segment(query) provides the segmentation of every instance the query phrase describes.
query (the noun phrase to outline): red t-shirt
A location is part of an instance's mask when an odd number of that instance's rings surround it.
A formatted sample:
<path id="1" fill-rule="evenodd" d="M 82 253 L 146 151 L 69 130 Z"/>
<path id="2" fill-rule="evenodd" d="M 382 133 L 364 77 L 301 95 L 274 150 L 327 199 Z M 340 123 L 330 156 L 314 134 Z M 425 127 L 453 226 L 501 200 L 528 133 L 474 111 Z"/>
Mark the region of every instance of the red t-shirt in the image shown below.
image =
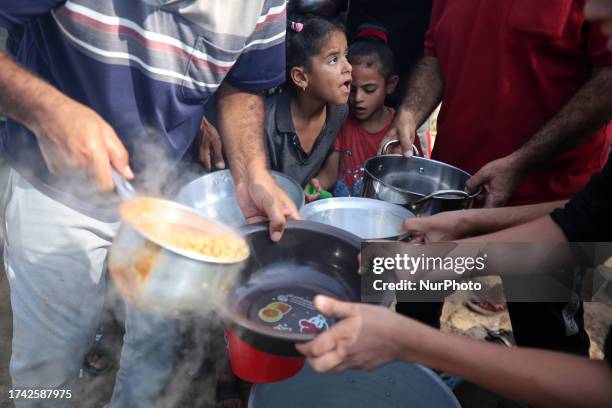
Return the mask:
<path id="1" fill-rule="evenodd" d="M 559 111 L 568 101 L 591 77 L 593 66 L 612 64 L 612 55 L 606 51 L 606 41 L 600 32 L 600 26 L 585 21 L 582 11 L 585 0 L 434 0 L 431 22 L 425 43 L 425 52 L 439 60 L 445 83 L 442 108 L 438 120 L 438 133 L 432 154 L 433 158 L 453 165 L 473 174 L 489 161 L 506 156 L 516 150 Z M 508 204 L 516 205 L 568 198 L 585 186 L 592 174 L 601 170 L 607 159 L 612 133 L 609 124 L 579 146 L 557 157 L 546 169 L 538 170 L 523 181 Z"/>
<path id="2" fill-rule="evenodd" d="M 338 179 L 343 181 L 352 188 L 356 181 L 363 178 L 364 170 L 363 166 L 365 161 L 370 158 L 377 155 L 378 148 L 384 136 L 391 125 L 394 115 L 394 109 L 387 108 L 390 113 L 388 121 L 384 127 L 379 131 L 375 133 L 371 133 L 361 127 L 360 122 L 355 119 L 352 115 L 349 115 L 336 137 L 334 148 L 340 155 L 338 171 Z"/>

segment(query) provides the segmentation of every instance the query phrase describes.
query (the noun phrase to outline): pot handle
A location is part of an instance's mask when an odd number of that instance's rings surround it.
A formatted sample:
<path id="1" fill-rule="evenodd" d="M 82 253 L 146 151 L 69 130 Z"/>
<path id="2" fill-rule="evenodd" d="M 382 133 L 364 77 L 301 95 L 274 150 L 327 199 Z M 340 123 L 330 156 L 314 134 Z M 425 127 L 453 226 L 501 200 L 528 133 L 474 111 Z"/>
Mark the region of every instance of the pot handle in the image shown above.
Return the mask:
<path id="1" fill-rule="evenodd" d="M 384 145 L 381 151 L 382 155 L 384 155 L 388 154 L 387 151 L 390 146 L 395 144 L 399 144 L 400 143 L 398 139 L 393 139 L 395 140 L 391 140 L 384 144 Z M 416 156 L 422 156 L 419 151 L 417 147 L 413 143 L 412 148 Z"/>
<path id="2" fill-rule="evenodd" d="M 454 195 L 461 196 L 461 198 L 465 199 L 469 197 L 469 193 L 466 192 L 461 190 L 448 189 L 446 190 L 439 190 L 429 194 L 421 198 L 412 204 L 416 205 L 426 201 L 432 198 L 435 198 L 439 196 Z"/>

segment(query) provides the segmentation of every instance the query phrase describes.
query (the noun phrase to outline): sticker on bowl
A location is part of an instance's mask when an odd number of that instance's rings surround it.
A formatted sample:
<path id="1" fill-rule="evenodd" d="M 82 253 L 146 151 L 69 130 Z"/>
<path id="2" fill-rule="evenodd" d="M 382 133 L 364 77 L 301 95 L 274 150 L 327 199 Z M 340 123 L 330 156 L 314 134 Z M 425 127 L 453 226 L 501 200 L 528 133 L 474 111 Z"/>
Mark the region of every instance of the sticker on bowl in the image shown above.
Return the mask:
<path id="1" fill-rule="evenodd" d="M 263 307 L 265 308 L 260 309 L 258 315 L 260 319 L 266 322 L 271 323 L 277 322 L 282 319 L 283 315 L 283 313 L 279 310 L 267 307 Z"/>
<path id="2" fill-rule="evenodd" d="M 292 310 L 292 306 L 286 303 L 282 302 L 271 302 L 267 307 L 276 309 L 280 311 L 283 315 L 288 313 Z"/>
<path id="3" fill-rule="evenodd" d="M 279 321 L 288 313 L 292 310 L 292 306 L 283 302 L 271 302 L 263 308 L 259 310 L 258 315 L 260 319 L 268 323 L 274 323 Z"/>
<path id="4" fill-rule="evenodd" d="M 273 327 L 273 329 L 280 331 L 291 332 L 294 330 L 285 323 L 280 323 Z"/>
<path id="5" fill-rule="evenodd" d="M 300 332 L 303 333 L 317 333 L 323 330 L 327 330 L 329 327 L 326 319 L 323 315 L 319 314 L 315 316 L 308 319 L 303 319 L 299 320 Z"/>

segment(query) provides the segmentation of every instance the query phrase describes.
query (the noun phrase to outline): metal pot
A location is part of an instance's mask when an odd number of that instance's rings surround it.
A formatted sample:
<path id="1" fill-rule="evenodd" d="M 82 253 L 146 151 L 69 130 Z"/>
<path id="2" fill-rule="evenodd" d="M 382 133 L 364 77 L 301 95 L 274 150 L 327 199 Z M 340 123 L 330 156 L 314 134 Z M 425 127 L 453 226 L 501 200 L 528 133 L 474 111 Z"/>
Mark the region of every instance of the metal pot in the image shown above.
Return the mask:
<path id="1" fill-rule="evenodd" d="M 244 341 L 257 349 L 270 354 L 285 356 L 301 356 L 295 348 L 295 343 L 313 340 L 318 332 L 334 323 L 334 319 L 321 316 L 311 303 L 316 294 L 325 294 L 344 301 L 359 302 L 361 298 L 361 277 L 358 273 L 358 256 L 361 244 L 359 237 L 328 225 L 307 221 L 288 221 L 282 240 L 276 243 L 269 239 L 267 223 L 252 224 L 241 228 L 253 254 L 228 293 L 223 314 L 231 321 L 233 331 Z M 393 293 L 388 291 L 381 294 L 381 303 L 387 305 L 392 301 Z M 302 320 L 313 321 L 313 331 L 305 330 L 308 325 Z M 274 313 L 266 317 L 265 310 L 276 309 Z"/>
<path id="2" fill-rule="evenodd" d="M 196 210 L 203 215 L 215 219 L 224 224 L 235 227 L 246 225 L 246 221 L 237 202 L 233 177 L 228 169 L 207 174 L 192 181 L 180 189 L 175 200 Z M 298 209 L 302 207 L 305 201 L 304 192 L 298 183 L 284 174 L 274 171 L 270 172 L 280 188 L 286 192 L 295 204 Z"/>
<path id="3" fill-rule="evenodd" d="M 475 198 L 483 191 L 481 187 L 471 194 L 464 191 L 465 182 L 472 176 L 466 172 L 453 166 L 434 160 L 414 156 L 408 159 L 401 155 L 383 155 L 368 159 L 364 164 L 364 181 L 361 196 L 376 199 L 400 205 L 410 210 L 418 217 L 431 215 L 441 212 L 470 208 Z M 391 141 L 384 146 L 383 151 L 391 144 L 399 141 Z"/>
<path id="4" fill-rule="evenodd" d="M 400 239 L 404 235 L 400 230 L 402 222 L 407 218 L 414 218 L 414 214 L 405 208 L 397 205 L 374 199 L 355 197 L 342 197 L 315 201 L 307 204 L 301 209 L 300 213 L 305 220 L 322 223 L 336 227 L 352 233 L 358 236 L 363 240 L 376 239 Z"/>
<path id="5" fill-rule="evenodd" d="M 173 316 L 195 313 L 205 314 L 220 303 L 227 289 L 239 272 L 248 255 L 240 259 L 224 260 L 177 248 L 152 237 L 139 226 L 144 222 L 177 224 L 184 225 L 203 231 L 210 236 L 229 234 L 240 238 L 234 231 L 214 220 L 206 218 L 189 208 L 170 201 L 151 198 L 136 198 L 125 202 L 119 207 L 122 223 L 109 250 L 108 267 L 117 290 L 124 299 L 145 309 Z"/>

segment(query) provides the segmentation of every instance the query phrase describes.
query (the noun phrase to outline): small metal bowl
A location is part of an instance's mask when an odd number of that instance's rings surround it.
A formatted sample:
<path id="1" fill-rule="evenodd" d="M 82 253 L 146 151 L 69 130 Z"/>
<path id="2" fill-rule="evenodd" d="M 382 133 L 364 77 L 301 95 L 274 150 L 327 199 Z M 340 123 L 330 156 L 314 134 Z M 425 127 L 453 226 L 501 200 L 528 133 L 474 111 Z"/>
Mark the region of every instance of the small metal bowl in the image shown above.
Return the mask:
<path id="1" fill-rule="evenodd" d="M 205 314 L 221 302 L 228 286 L 233 282 L 249 255 L 240 258 L 230 259 L 217 258 L 182 249 L 151 236 L 139 226 L 144 222 L 177 224 L 197 229 L 210 236 L 229 235 L 242 239 L 235 231 L 214 220 L 204 217 L 188 207 L 166 200 L 150 198 L 136 198 L 123 203 L 120 208 L 122 223 L 109 250 L 108 267 L 114 283 L 120 295 L 127 301 L 145 309 L 173 316 L 188 314 Z"/>
<path id="2" fill-rule="evenodd" d="M 392 240 L 399 239 L 406 235 L 399 230 L 405 218 L 415 218 L 414 214 L 401 206 L 378 200 L 355 197 L 341 197 L 315 201 L 305 205 L 300 211 L 301 216 L 306 220 L 327 224 L 344 230 L 359 236 L 362 240 L 381 239 L 388 239 Z"/>

